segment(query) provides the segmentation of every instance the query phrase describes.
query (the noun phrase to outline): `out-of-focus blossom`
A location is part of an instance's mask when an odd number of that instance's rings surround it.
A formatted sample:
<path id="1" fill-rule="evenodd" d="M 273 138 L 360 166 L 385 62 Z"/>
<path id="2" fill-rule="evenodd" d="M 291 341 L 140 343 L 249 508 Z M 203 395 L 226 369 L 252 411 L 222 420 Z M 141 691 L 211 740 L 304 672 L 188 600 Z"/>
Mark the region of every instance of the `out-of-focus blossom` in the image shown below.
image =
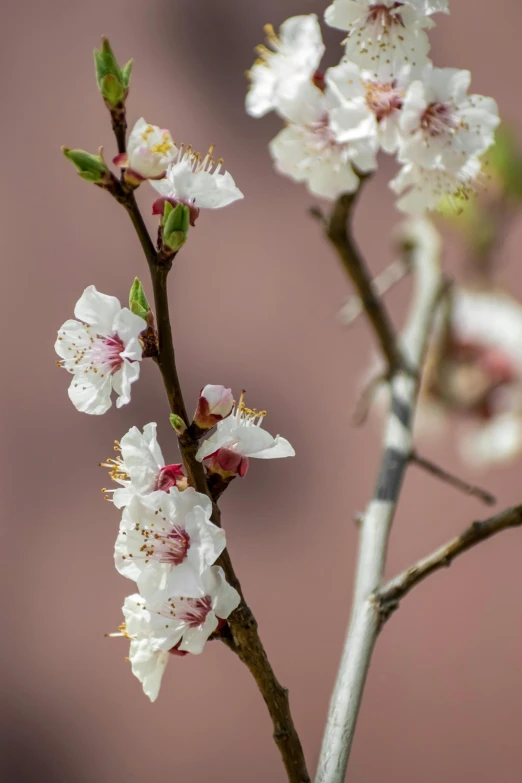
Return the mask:
<path id="1" fill-rule="evenodd" d="M 310 81 L 317 70 L 324 52 L 324 46 L 316 14 L 288 18 L 281 26 L 278 37 L 270 24 L 265 27 L 267 42 L 271 48 L 264 46 L 257 47 L 258 58 L 249 73 L 251 85 L 246 98 L 246 110 L 251 116 L 260 117 L 274 109 L 278 109 L 280 99 L 292 100 L 302 85 Z"/>

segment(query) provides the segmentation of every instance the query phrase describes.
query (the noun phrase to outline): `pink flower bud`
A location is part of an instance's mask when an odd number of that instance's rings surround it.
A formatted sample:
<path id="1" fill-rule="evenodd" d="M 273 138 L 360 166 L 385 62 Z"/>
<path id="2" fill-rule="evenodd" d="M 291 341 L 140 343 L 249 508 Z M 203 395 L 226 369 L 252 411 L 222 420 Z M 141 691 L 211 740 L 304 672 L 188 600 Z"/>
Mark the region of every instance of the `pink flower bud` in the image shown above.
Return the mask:
<path id="1" fill-rule="evenodd" d="M 206 385 L 201 392 L 197 409 L 194 416 L 194 423 L 201 429 L 212 429 L 217 423 L 230 415 L 232 411 L 234 403 L 232 392 L 231 390 L 219 385 Z"/>
<path id="2" fill-rule="evenodd" d="M 231 477 L 233 475 L 244 477 L 247 473 L 249 462 L 248 458 L 233 450 L 223 446 L 211 455 L 207 463 L 207 469 L 209 473 L 218 473 L 225 478 Z"/>
<path id="3" fill-rule="evenodd" d="M 156 490 L 161 490 L 167 492 L 173 487 L 177 487 L 181 489 L 184 483 L 185 477 L 183 470 L 183 466 L 180 464 L 171 464 L 161 468 L 156 481 Z"/>

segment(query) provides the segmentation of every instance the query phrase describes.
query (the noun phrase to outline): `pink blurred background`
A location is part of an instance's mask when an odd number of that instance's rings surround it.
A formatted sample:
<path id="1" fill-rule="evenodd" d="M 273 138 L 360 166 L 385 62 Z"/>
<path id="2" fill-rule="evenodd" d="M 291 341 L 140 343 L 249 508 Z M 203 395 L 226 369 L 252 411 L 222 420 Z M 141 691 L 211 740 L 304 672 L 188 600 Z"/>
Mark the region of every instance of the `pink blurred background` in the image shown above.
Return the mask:
<path id="1" fill-rule="evenodd" d="M 378 426 L 354 430 L 349 421 L 372 340 L 364 322 L 347 331 L 338 326 L 335 314 L 351 293 L 342 271 L 306 210 L 317 200 L 272 170 L 266 145 L 280 125 L 274 116 L 257 122 L 244 115 L 245 77 L 264 23 L 325 8 L 312 0 L 254 3 L 237 0 L 32 1 L 3 4 L 2 312 L 7 355 L 4 365 L 4 455 L 2 465 L 8 620 L 3 671 L 8 672 L 3 699 L 8 782 L 94 783 L 151 781 L 280 782 L 285 780 L 264 705 L 248 673 L 224 646 L 212 642 L 202 657 L 171 660 L 158 701 L 151 706 L 125 660 L 126 642 L 103 638 L 120 624 L 122 599 L 134 586 L 115 572 L 111 557 L 119 516 L 99 491 L 108 478 L 98 466 L 128 427 L 158 420 L 165 455 L 174 462 L 177 455 L 158 372 L 147 362 L 130 406 L 97 419 L 77 413 L 66 397 L 67 375 L 55 368 L 54 334 L 88 283 L 125 300 L 135 274 L 147 279 L 144 262 L 126 215 L 99 190 L 82 183 L 59 152 L 60 144 L 114 152 L 108 118 L 95 86 L 91 50 L 107 33 L 121 61 L 136 58 L 128 113 L 171 128 L 175 138 L 204 151 L 214 141 L 246 198 L 226 210 L 203 215 L 175 266 L 170 290 L 179 366 L 189 409 L 206 382 L 248 389 L 248 404 L 268 409 L 267 427 L 286 436 L 298 451 L 295 460 L 253 463 L 247 479 L 236 481 L 221 501 L 229 546 L 275 671 L 289 691 L 311 772 L 315 769 L 323 725 L 348 617 L 356 547 L 355 512 L 362 510 L 372 490 L 379 457 Z M 414 591 L 383 631 L 372 666 L 348 779 L 362 783 L 389 781 L 512 783 L 521 780 L 522 666 L 522 534 L 513 531 L 490 541 Z M 474 91 L 497 97 L 504 117 L 520 131 L 520 2 L 499 0 L 493 6 L 473 0 L 453 0 L 451 17 L 439 17 L 431 51 L 438 64 L 472 69 Z M 391 542 L 390 576 L 488 512 L 412 467 L 408 476 Z M 388 234 L 399 218 L 385 184 L 394 169 L 387 160 L 362 197 L 356 225 L 359 242 L 376 273 L 392 258 Z M 441 443 L 428 455 L 496 492 L 502 507 L 522 501 L 519 463 L 477 477 L 457 463 L 451 444 Z M 522 295 L 519 224 L 507 239 L 502 276 L 515 295 Z M 400 317 L 409 296 L 407 283 L 388 298 L 393 313 Z M 339 57 L 341 36 L 328 30 L 331 63 Z M 147 212 L 152 193 L 143 187 L 138 195 Z"/>

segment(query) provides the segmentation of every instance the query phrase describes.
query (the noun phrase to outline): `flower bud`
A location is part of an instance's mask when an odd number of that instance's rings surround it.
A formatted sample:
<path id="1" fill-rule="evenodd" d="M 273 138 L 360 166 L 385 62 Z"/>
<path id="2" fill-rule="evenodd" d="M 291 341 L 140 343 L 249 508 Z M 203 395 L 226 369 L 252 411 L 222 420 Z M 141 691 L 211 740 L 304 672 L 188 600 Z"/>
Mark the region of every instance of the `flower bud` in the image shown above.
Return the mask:
<path id="1" fill-rule="evenodd" d="M 94 57 L 97 83 L 103 98 L 109 108 L 114 108 L 122 105 L 128 94 L 132 64 L 132 59 L 122 68 L 120 68 L 107 38 L 102 38 L 102 46 L 100 50 L 94 49 Z"/>
<path id="2" fill-rule="evenodd" d="M 187 428 L 186 424 L 181 417 L 175 414 L 170 414 L 169 418 L 171 425 L 179 437 L 180 437 L 186 432 Z"/>
<path id="3" fill-rule="evenodd" d="M 176 252 L 183 246 L 186 241 L 190 224 L 190 211 L 188 206 L 180 202 L 174 207 L 169 201 L 165 201 L 163 217 L 161 222 L 162 228 L 162 237 L 163 245 L 172 251 Z"/>
<path id="4" fill-rule="evenodd" d="M 161 179 L 165 176 L 167 167 L 178 153 L 169 131 L 147 123 L 144 118 L 139 118 L 130 134 L 127 144 L 127 151 L 116 156 L 113 160 L 114 164 L 125 170 L 124 175 L 126 182 L 132 186 L 137 187 L 144 179 Z"/>
<path id="5" fill-rule="evenodd" d="M 230 478 L 237 475 L 243 478 L 247 473 L 249 462 L 248 458 L 237 452 L 226 447 L 222 447 L 215 452 L 206 463 L 208 474 L 218 473 L 223 478 Z"/>
<path id="6" fill-rule="evenodd" d="M 131 288 L 129 296 L 129 309 L 135 314 L 147 320 L 147 316 L 150 311 L 150 307 L 146 298 L 143 286 L 140 280 L 136 277 Z"/>
<path id="7" fill-rule="evenodd" d="M 177 487 L 180 489 L 185 489 L 187 485 L 185 476 L 182 464 L 171 464 L 161 468 L 156 481 L 156 490 L 161 490 L 167 492 L 173 487 Z"/>
<path id="8" fill-rule="evenodd" d="M 201 392 L 194 418 L 194 423 L 199 429 L 203 430 L 212 429 L 217 423 L 230 415 L 232 411 L 234 403 L 232 391 L 220 385 L 206 385 Z"/>
<path id="9" fill-rule="evenodd" d="M 102 155 L 102 148 L 100 148 L 98 155 L 94 155 L 83 150 L 62 147 L 62 151 L 66 157 L 70 160 L 77 169 L 81 178 L 85 180 L 101 186 L 109 186 L 112 180 L 112 175 L 105 162 Z"/>

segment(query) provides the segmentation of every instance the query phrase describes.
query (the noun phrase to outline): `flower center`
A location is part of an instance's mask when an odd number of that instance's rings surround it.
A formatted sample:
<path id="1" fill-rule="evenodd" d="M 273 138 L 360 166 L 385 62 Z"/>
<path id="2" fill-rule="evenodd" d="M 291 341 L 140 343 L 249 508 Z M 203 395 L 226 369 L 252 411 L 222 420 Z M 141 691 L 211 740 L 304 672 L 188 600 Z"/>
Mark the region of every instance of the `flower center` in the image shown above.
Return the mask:
<path id="1" fill-rule="evenodd" d="M 188 551 L 190 547 L 190 537 L 184 529 L 178 526 L 174 526 L 169 530 L 160 532 L 147 529 L 139 529 L 144 541 L 140 551 L 146 560 L 153 559 L 161 563 L 167 564 L 175 566 L 179 565 L 186 559 Z"/>
<path id="2" fill-rule="evenodd" d="M 173 145 L 170 140 L 169 136 L 166 132 L 162 134 L 163 138 L 162 142 L 152 145 L 151 150 L 152 153 L 166 155 L 173 149 Z"/>
<path id="3" fill-rule="evenodd" d="M 401 110 L 403 105 L 403 97 L 397 88 L 397 82 L 394 80 L 387 83 L 376 82 L 370 81 L 365 83 L 366 94 L 365 98 L 367 106 L 374 114 L 379 123 L 387 117 Z"/>
<path id="4" fill-rule="evenodd" d="M 395 2 L 391 7 L 383 3 L 370 4 L 366 20 L 366 24 L 373 24 L 382 27 L 384 32 L 391 27 L 400 26 L 404 27 L 404 23 L 401 16 L 396 10 L 404 4 L 400 2 Z"/>
<path id="5" fill-rule="evenodd" d="M 460 124 L 459 120 L 454 113 L 451 105 L 439 102 L 431 102 L 421 116 L 420 125 L 425 134 L 435 138 L 450 135 L 456 131 Z"/>
<path id="6" fill-rule="evenodd" d="M 243 400 L 246 393 L 243 389 L 235 412 L 231 415 L 235 416 L 239 424 L 252 425 L 260 426 L 264 417 L 267 413 L 266 410 L 260 410 L 247 408 L 244 403 Z"/>
<path id="7" fill-rule="evenodd" d="M 158 474 L 154 489 L 168 492 L 171 487 L 177 486 L 178 480 L 184 478 L 183 468 L 182 464 L 173 464 L 162 467 Z"/>
<path id="8" fill-rule="evenodd" d="M 176 612 L 176 616 L 181 620 L 187 623 L 192 629 L 201 626 L 205 621 L 208 614 L 212 609 L 212 602 L 211 597 L 207 595 L 202 598 L 197 598 L 179 599 L 181 603 Z"/>
<path id="9" fill-rule="evenodd" d="M 116 333 L 114 336 L 104 337 L 97 337 L 93 342 L 85 357 L 88 359 L 88 366 L 85 371 L 91 370 L 97 373 L 99 368 L 113 374 L 123 366 L 123 359 L 121 355 L 125 348 L 122 340 Z"/>

